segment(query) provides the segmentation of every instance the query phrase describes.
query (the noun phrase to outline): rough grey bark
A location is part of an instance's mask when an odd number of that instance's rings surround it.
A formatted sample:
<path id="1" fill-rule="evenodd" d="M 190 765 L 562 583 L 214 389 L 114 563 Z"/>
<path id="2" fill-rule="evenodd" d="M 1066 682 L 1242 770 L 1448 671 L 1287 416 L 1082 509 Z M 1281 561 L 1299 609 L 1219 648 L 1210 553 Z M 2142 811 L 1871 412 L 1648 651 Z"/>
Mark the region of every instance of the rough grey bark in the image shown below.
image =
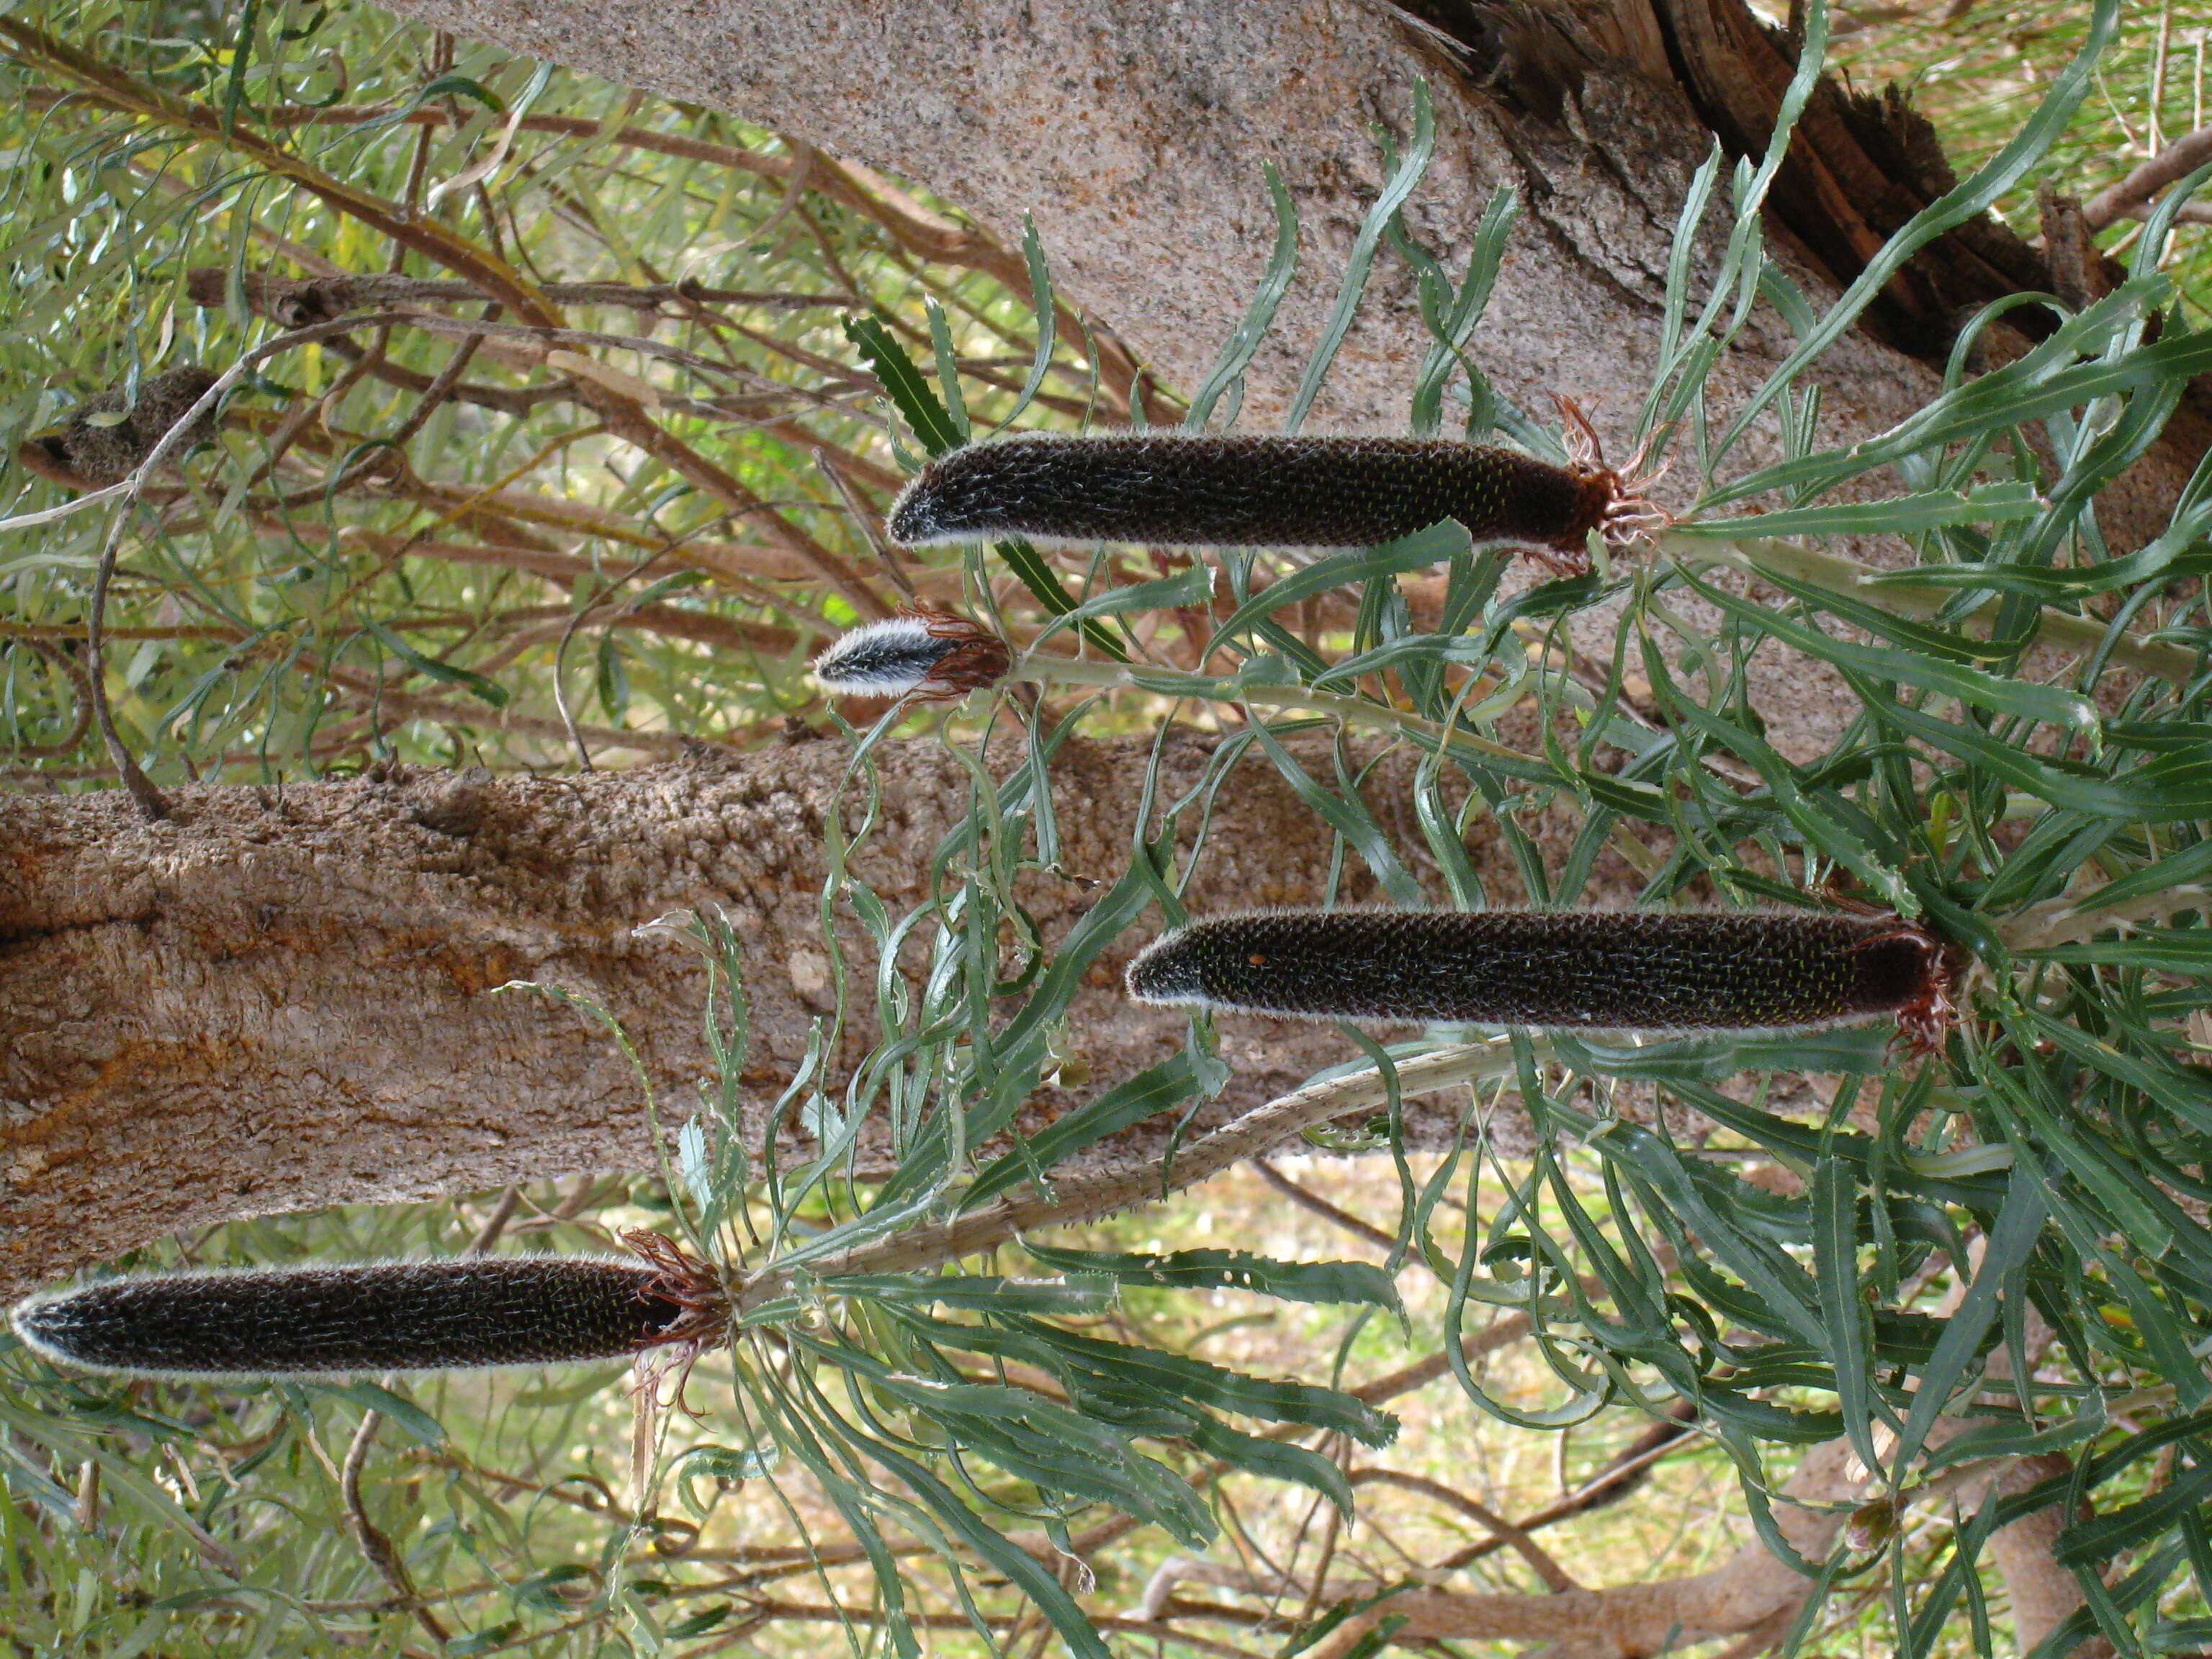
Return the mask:
<path id="1" fill-rule="evenodd" d="M 817 740 L 623 774 L 552 779 L 418 774 L 283 788 L 180 788 L 172 819 L 145 823 L 122 793 L 0 799 L 0 1296 L 168 1232 L 232 1217 L 348 1201 L 400 1200 L 590 1169 L 650 1167 L 653 1154 L 635 1079 L 600 1026 L 557 1001 L 494 989 L 513 979 L 547 981 L 592 997 L 625 1024 L 676 1122 L 690 1115 L 693 1081 L 712 1075 L 701 1031 L 704 969 L 690 950 L 637 927 L 677 908 L 723 906 L 746 948 L 754 1036 L 744 1079 L 755 1133 L 804 1053 L 811 1024 L 835 1005 L 818 916 L 827 811 L 850 758 L 843 742 Z M 1326 896 L 1330 838 L 1265 761 L 1237 765 L 1219 794 L 1192 902 L 1213 906 L 1311 902 Z M 1067 878 L 1031 877 L 1024 901 L 1055 941 L 1127 866 L 1147 745 L 1073 741 L 1054 768 Z M 968 774 L 942 746 L 922 742 L 879 750 L 885 821 L 854 858 L 854 872 L 896 910 L 924 900 L 932 854 L 966 809 Z M 1071 1012 L 1071 1030 L 1101 1088 L 1165 1057 L 1185 1038 L 1182 1016 L 1128 1004 L 1118 972 L 1148 929 L 1097 966 Z M 1352 1050 L 1330 1027 L 1243 1020 L 1224 1027 L 1235 1079 L 1202 1122 L 1261 1102 Z M 1409 857 L 1419 842 L 1406 800 L 1412 766 L 1390 760 L 1371 779 L 1366 797 Z M 1194 736 L 1170 743 L 1161 784 L 1170 801 L 1198 781 L 1211 746 Z M 840 927 L 863 997 L 874 964 L 848 914 Z M 1496 892 L 1518 891 L 1502 854 L 1474 849 Z M 1028 1127 L 1089 1096 L 1042 1091 Z M 865 1016 L 833 1067 L 833 1082 L 873 1037 Z"/>

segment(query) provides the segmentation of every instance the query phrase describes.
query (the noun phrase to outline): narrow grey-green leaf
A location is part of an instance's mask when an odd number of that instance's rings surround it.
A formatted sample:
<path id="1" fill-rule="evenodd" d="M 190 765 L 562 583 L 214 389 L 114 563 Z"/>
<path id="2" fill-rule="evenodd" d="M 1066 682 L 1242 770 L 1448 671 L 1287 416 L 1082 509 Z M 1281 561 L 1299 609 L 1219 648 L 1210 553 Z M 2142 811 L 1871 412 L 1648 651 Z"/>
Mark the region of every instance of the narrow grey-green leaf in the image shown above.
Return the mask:
<path id="1" fill-rule="evenodd" d="M 1039 1261 L 1066 1273 L 1101 1273 L 1120 1284 L 1164 1287 L 1243 1289 L 1285 1300 L 1317 1304 L 1366 1304 L 1397 1310 L 1401 1305 L 1394 1281 L 1381 1267 L 1360 1261 L 1287 1262 L 1243 1251 L 1215 1249 L 1188 1249 L 1162 1254 L 1097 1252 L 1060 1249 L 1025 1242 L 1024 1249 Z"/>

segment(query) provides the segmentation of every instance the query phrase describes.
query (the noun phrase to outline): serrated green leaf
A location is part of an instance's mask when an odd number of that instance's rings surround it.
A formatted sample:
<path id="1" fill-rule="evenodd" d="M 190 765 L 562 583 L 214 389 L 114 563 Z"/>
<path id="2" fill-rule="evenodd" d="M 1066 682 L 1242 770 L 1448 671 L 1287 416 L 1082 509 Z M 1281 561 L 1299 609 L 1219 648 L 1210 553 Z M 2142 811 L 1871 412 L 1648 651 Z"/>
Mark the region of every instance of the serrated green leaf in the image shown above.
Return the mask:
<path id="1" fill-rule="evenodd" d="M 2075 1568 L 2102 1560 L 2159 1536 L 2178 1524 L 2184 1516 L 2197 1512 L 2212 1495 L 2212 1460 L 2202 1460 L 2177 1474 L 2164 1488 L 2151 1496 L 2066 1527 L 2052 1548 L 2052 1559 L 2060 1567 Z"/>

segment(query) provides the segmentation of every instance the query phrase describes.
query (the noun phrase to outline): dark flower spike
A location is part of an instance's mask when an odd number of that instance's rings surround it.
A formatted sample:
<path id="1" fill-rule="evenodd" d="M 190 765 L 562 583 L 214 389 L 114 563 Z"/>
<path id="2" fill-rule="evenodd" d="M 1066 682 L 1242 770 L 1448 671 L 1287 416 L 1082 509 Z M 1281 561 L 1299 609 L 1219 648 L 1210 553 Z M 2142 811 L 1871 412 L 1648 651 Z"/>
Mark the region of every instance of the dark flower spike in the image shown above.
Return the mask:
<path id="1" fill-rule="evenodd" d="M 159 1273 L 122 1278 L 24 1299 L 12 1311 L 14 1330 L 30 1348 L 57 1364 L 92 1370 L 171 1379 L 247 1379 L 480 1368 L 629 1358 L 661 1348 L 681 1358 L 717 1341 L 726 1326 L 726 1301 L 711 1269 L 656 1236 L 625 1236 L 646 1261 L 525 1256 L 392 1261 Z"/>
<path id="2" fill-rule="evenodd" d="M 1917 1052 L 1937 1047 L 1952 1014 L 1947 948 L 1929 931 L 1901 919 L 1800 912 L 1494 911 L 1471 913 L 1287 910 L 1209 918 L 1164 936 L 1136 957 L 1127 973 L 1127 992 L 1137 1000 L 1288 1016 L 1465 1023 L 1577 1032 L 1738 1032 L 1804 1030 L 1897 1016 L 1901 1038 Z"/>
<path id="3" fill-rule="evenodd" d="M 891 617 L 851 629 L 827 647 L 812 664 L 811 679 L 829 695 L 909 698 L 919 701 L 952 701 L 1002 679 L 1012 665 L 1010 650 L 999 635 L 971 619 L 933 607 L 908 605 Z"/>
<path id="4" fill-rule="evenodd" d="M 1444 440 L 1382 437 L 1211 436 L 1146 433 L 1076 436 L 1033 433 L 968 445 L 937 458 L 908 483 L 890 517 L 890 536 L 907 546 L 1019 535 L 1049 542 L 1334 548 L 1383 544 L 1449 519 L 1462 523 L 1476 541 L 1518 544 L 1560 572 L 1586 569 L 1589 533 L 1624 542 L 1659 520 L 1653 509 L 1605 465 L 1577 410 L 1569 422 L 1580 459 L 1561 467 L 1512 450 Z"/>

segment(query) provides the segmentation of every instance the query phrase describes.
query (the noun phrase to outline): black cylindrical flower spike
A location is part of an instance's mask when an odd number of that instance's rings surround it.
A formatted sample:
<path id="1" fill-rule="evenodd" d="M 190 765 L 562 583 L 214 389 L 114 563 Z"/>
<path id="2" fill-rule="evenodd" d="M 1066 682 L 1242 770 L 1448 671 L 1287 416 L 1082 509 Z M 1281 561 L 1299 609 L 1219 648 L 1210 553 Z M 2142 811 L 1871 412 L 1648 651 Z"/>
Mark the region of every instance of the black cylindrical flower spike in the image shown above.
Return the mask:
<path id="1" fill-rule="evenodd" d="M 1705 1032 L 1799 1030 L 1856 1023 L 1893 1014 L 1917 1044 L 1930 1041 L 1949 1012 L 1944 948 L 1928 931 L 1900 919 L 1807 913 L 1291 911 L 1212 917 L 1167 935 L 1144 951 L 1127 970 L 1127 991 L 1140 1001 L 1292 1016 L 1464 1023 L 1584 1032 Z"/>
<path id="2" fill-rule="evenodd" d="M 472 1368 L 626 1358 L 659 1346 L 710 1342 L 722 1326 L 719 1291 L 708 1270 L 667 1249 L 643 1262 L 601 1258 L 513 1257 L 363 1263 L 128 1276 L 24 1300 L 13 1310 L 14 1330 L 33 1350 L 56 1363 L 94 1370 L 174 1378 L 234 1378 Z"/>
<path id="3" fill-rule="evenodd" d="M 971 444 L 937 458 L 907 486 L 889 520 L 892 538 L 908 545 L 1016 535 L 1065 542 L 1120 541 L 1172 545 L 1350 547 L 1384 543 L 1452 519 L 1479 541 L 1505 541 L 1547 550 L 1571 563 L 1582 561 L 1589 533 L 1630 529 L 1646 510 L 1619 475 L 1599 464 L 1555 465 L 1515 451 L 1451 441 L 1382 437 L 1199 436 L 1148 433 L 1079 436 L 1032 433 Z"/>

